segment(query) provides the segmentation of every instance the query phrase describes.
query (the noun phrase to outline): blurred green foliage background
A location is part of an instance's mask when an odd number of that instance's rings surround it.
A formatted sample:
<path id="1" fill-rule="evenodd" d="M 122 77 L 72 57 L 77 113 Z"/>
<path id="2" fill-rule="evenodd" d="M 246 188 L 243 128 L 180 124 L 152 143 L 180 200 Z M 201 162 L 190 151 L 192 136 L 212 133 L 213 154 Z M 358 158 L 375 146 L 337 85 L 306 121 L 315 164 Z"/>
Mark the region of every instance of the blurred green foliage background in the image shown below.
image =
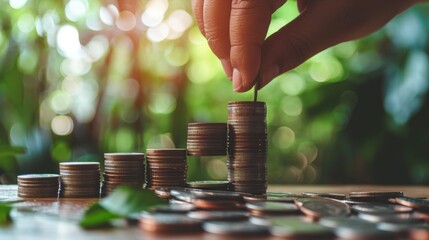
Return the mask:
<path id="1" fill-rule="evenodd" d="M 58 161 L 102 161 L 104 152 L 144 151 L 150 147 L 186 147 L 186 129 L 188 121 L 225 122 L 227 115 L 227 101 L 252 100 L 252 93 L 234 94 L 232 87 L 193 21 L 189 1 L 175 0 L 116 0 L 93 1 L 85 0 L 45 1 L 25 0 L 2 0 L 0 7 L 0 183 L 13 183 L 17 174 L 47 172 L 57 172 Z M 296 69 L 280 76 L 261 91 L 259 99 L 267 102 L 269 135 L 269 183 L 342 183 L 419 184 L 429 183 L 429 147 L 428 62 L 429 4 L 419 4 L 396 18 L 381 30 L 364 39 L 340 44 L 317 55 Z M 227 174 L 225 163 L 226 157 L 189 158 L 189 179 L 225 179 Z M 274 32 L 298 15 L 295 1 L 290 1 L 274 14 L 269 34 Z"/>

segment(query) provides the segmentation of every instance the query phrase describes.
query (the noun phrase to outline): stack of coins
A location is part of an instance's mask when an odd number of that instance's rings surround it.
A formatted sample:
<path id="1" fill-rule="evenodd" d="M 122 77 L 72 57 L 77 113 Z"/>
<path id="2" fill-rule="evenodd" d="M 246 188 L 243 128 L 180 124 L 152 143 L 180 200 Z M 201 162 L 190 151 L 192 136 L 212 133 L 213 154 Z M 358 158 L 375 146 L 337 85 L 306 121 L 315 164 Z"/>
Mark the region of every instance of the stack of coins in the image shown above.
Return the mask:
<path id="1" fill-rule="evenodd" d="M 226 155 L 227 141 L 227 123 L 188 123 L 187 138 L 187 150 L 189 156 L 222 156 Z"/>
<path id="2" fill-rule="evenodd" d="M 186 183 L 187 173 L 187 164 L 186 159 L 187 153 L 186 149 L 147 149 L 147 161 L 146 170 L 147 176 L 146 187 L 154 189 L 158 188 L 169 187 L 184 187 L 188 184 Z"/>
<path id="3" fill-rule="evenodd" d="M 18 196 L 24 198 L 58 198 L 59 182 L 59 174 L 27 174 L 25 175 L 19 175 L 17 179 L 18 185 Z"/>
<path id="4" fill-rule="evenodd" d="M 59 166 L 61 182 L 60 191 L 60 196 L 63 197 L 79 198 L 92 197 L 98 198 L 100 195 L 100 167 L 98 162 L 61 162 Z"/>
<path id="5" fill-rule="evenodd" d="M 144 160 L 145 158 L 143 153 L 104 153 L 104 162 L 103 185 L 102 190 L 103 194 L 108 194 L 112 192 L 117 186 L 125 185 L 138 188 L 142 188 L 144 183 L 145 176 L 144 171 Z"/>
<path id="6" fill-rule="evenodd" d="M 264 102 L 230 102 L 228 105 L 228 163 L 228 179 L 231 183 L 233 190 L 240 192 L 255 194 L 262 194 L 266 192 L 267 183 L 266 174 L 267 150 L 266 106 Z"/>

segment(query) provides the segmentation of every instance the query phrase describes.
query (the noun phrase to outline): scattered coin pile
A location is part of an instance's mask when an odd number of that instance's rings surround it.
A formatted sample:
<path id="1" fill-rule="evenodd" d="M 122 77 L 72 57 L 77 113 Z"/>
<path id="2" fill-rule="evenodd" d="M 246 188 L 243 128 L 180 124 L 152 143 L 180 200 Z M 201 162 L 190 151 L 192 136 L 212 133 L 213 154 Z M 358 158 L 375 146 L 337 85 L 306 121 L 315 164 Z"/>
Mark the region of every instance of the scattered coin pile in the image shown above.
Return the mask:
<path id="1" fill-rule="evenodd" d="M 348 195 L 333 193 L 275 193 L 269 192 L 263 195 L 253 195 L 224 191 L 214 191 L 184 188 L 156 189 L 166 198 L 170 199 L 169 206 L 156 207 L 139 217 L 140 227 L 147 231 L 157 233 L 199 232 L 203 231 L 214 234 L 227 235 L 234 237 L 247 235 L 252 236 L 272 236 L 289 239 L 396 239 L 411 239 L 416 240 L 429 239 L 429 200 L 405 197 L 402 192 L 353 192 Z"/>
<path id="2" fill-rule="evenodd" d="M 144 171 L 144 162 L 145 158 L 143 153 L 104 153 L 104 169 L 102 187 L 102 192 L 104 196 L 110 193 L 117 187 L 122 185 L 133 186 L 131 187 L 141 188 L 143 187 L 145 178 Z"/>
<path id="3" fill-rule="evenodd" d="M 228 132 L 228 179 L 232 186 L 233 190 L 239 192 L 257 194 L 261 194 L 266 192 L 267 184 L 266 165 L 267 161 L 267 137 L 266 114 L 266 106 L 264 102 L 230 102 L 228 105 L 228 123 L 229 127 Z"/>
<path id="4" fill-rule="evenodd" d="M 18 187 L 18 196 L 24 198 L 58 198 L 59 182 L 60 175 L 56 174 L 27 174 L 25 175 L 20 175 L 17 177 Z"/>
<path id="5" fill-rule="evenodd" d="M 61 178 L 60 191 L 60 196 L 63 197 L 80 198 L 91 197 L 98 198 L 100 195 L 100 164 L 97 162 L 63 162 L 59 164 L 60 178 Z"/>
<path id="6" fill-rule="evenodd" d="M 146 187 L 149 188 L 176 187 L 183 187 L 187 185 L 186 181 L 187 177 L 187 153 L 186 149 L 146 149 L 146 158 L 147 162 L 146 167 L 146 172 L 147 176 L 146 181 Z"/>
<path id="7" fill-rule="evenodd" d="M 222 156 L 226 155 L 227 143 L 227 123 L 188 123 L 187 136 L 187 150 L 189 156 Z"/>

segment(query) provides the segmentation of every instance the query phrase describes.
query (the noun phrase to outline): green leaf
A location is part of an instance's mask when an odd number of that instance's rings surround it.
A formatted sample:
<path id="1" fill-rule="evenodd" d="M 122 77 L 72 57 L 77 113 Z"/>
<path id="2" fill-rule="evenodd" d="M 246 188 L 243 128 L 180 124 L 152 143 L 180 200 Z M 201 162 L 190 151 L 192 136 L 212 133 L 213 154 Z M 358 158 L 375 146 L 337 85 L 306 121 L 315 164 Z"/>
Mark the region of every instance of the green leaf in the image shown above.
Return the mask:
<path id="1" fill-rule="evenodd" d="M 9 223 L 11 220 L 10 213 L 12 209 L 13 208 L 9 205 L 4 204 L 0 204 L 0 225 L 3 225 Z"/>
<path id="2" fill-rule="evenodd" d="M 120 218 L 121 216 L 112 213 L 103 207 L 101 206 L 99 202 L 96 202 L 88 208 L 85 212 L 84 217 L 80 220 L 80 225 L 85 228 L 91 228 L 105 226 L 109 225 L 109 222 L 114 219 Z"/>
<path id="3" fill-rule="evenodd" d="M 19 154 L 22 154 L 26 152 L 26 148 L 22 147 L 10 146 L 0 146 L 0 157 L 11 156 Z"/>
<path id="4" fill-rule="evenodd" d="M 94 204 L 86 210 L 84 215 L 80 222 L 80 225 L 85 228 L 94 228 L 108 225 L 111 221 L 115 219 L 127 217 L 131 215 L 148 209 L 156 205 L 163 203 L 164 201 L 155 195 L 151 190 L 141 189 L 136 189 L 131 187 L 123 186 L 118 188 L 107 197 Z"/>

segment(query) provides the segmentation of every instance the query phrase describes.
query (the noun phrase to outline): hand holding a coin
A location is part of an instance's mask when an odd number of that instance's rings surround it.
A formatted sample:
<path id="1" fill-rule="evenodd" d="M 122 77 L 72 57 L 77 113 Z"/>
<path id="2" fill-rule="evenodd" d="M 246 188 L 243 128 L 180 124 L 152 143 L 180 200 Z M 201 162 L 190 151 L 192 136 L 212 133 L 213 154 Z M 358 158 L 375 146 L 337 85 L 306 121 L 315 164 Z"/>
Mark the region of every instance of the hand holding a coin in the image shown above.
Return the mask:
<path id="1" fill-rule="evenodd" d="M 253 88 L 258 74 L 260 78 L 258 87 L 262 88 L 277 76 L 296 67 L 314 55 L 323 50 L 339 43 L 363 37 L 379 29 L 395 16 L 420 0 L 389 0 L 369 1 L 351 0 L 347 1 L 327 0 L 298 0 L 299 16 L 266 39 L 267 30 L 270 24 L 272 14 L 287 1 L 285 0 L 224 0 L 220 1 L 200 0 L 193 0 L 192 2 L 198 26 L 208 41 L 210 47 L 214 53 L 220 60 L 226 74 L 233 82 L 234 91 L 243 92 Z"/>

